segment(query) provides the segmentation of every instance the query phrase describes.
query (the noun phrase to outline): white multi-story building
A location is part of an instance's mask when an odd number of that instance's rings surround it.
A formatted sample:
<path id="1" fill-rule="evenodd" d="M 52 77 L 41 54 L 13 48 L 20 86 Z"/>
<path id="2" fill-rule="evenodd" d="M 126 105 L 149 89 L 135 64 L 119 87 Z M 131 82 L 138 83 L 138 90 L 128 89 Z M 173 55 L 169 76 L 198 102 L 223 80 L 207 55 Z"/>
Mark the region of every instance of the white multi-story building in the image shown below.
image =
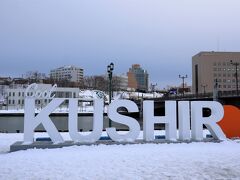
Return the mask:
<path id="1" fill-rule="evenodd" d="M 22 109 L 24 106 L 25 93 L 27 86 L 25 85 L 18 85 L 20 86 L 10 87 L 7 89 L 6 90 L 6 94 L 5 98 L 6 104 L 8 109 Z M 53 90 L 52 94 L 55 94 L 55 97 L 58 98 L 78 98 L 79 96 L 79 92 L 80 92 L 79 88 L 67 88 L 57 87 Z M 38 84 L 38 86 L 37 90 L 41 92 L 48 91 L 52 88 L 52 85 L 50 84 Z M 37 99 L 36 102 L 36 107 L 43 107 L 51 101 L 51 99 Z M 33 96 L 33 92 L 30 92 L 29 96 Z"/>
<path id="2" fill-rule="evenodd" d="M 5 103 L 6 103 L 5 97 L 7 96 L 6 88 L 7 89 L 10 87 L 7 85 L 0 85 L 0 106 L 4 104 Z"/>
<path id="3" fill-rule="evenodd" d="M 61 68 L 54 69 L 50 71 L 50 78 L 54 79 L 55 80 L 61 81 L 62 80 L 68 80 L 72 82 L 82 82 L 83 80 L 83 69 L 78 67 L 72 66 L 65 66 L 63 67 L 59 67 Z"/>
<path id="4" fill-rule="evenodd" d="M 20 85 L 17 87 L 18 86 L 12 87 L 8 87 L 10 88 L 6 89 L 6 94 L 5 96 L 6 100 L 6 104 L 8 108 L 8 109 L 12 107 L 14 107 L 14 109 L 16 109 L 23 108 L 24 104 L 24 94 L 26 87 L 24 85 Z"/>

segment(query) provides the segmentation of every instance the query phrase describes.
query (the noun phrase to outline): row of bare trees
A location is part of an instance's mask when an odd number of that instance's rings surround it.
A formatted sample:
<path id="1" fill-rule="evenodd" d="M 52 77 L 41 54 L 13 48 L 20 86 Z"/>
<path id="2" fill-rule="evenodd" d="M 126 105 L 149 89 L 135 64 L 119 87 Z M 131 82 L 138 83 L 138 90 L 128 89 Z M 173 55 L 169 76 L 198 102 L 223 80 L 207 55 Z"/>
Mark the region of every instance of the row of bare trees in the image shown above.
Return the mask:
<path id="1" fill-rule="evenodd" d="M 44 74 L 37 71 L 30 71 L 25 74 L 24 80 L 29 83 L 38 83 L 53 84 L 57 84 L 59 88 L 60 87 L 76 87 L 82 89 L 89 89 L 100 90 L 106 92 L 108 91 L 108 87 L 109 81 L 107 77 L 105 76 L 85 76 L 81 82 L 73 82 L 68 79 L 57 80 L 49 78 Z M 118 76 L 113 76 L 112 81 L 112 89 L 113 91 L 117 91 L 122 89 L 121 84 L 121 78 L 117 77 Z"/>
<path id="2" fill-rule="evenodd" d="M 108 78 L 107 78 L 103 76 L 86 76 L 84 79 L 84 88 L 87 89 L 95 89 L 100 90 L 105 92 L 109 91 L 108 90 L 109 81 Z M 122 89 L 121 84 L 121 79 L 119 77 L 115 77 L 115 75 L 112 79 L 112 90 L 114 91 L 118 91 Z"/>
<path id="3" fill-rule="evenodd" d="M 59 88 L 60 87 L 74 87 L 82 89 L 100 90 L 104 92 L 108 92 L 109 80 L 107 76 L 85 76 L 82 81 L 78 82 L 73 82 L 68 79 L 57 80 L 48 77 L 44 74 L 37 71 L 29 71 L 20 78 L 10 78 L 10 77 L 5 80 L 2 80 L 1 83 L 2 85 L 21 84 L 41 83 L 48 84 L 57 84 Z M 123 87 L 123 85 L 121 77 L 116 76 L 112 76 L 112 90 L 114 91 L 125 90 L 126 88 L 127 87 Z"/>

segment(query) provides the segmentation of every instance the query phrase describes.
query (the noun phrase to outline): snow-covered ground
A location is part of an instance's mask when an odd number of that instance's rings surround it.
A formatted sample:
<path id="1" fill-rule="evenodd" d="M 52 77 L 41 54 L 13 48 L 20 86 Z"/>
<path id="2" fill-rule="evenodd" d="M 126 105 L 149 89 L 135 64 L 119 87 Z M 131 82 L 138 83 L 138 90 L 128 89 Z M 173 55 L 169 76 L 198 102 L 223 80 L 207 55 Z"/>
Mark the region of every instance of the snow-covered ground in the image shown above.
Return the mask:
<path id="1" fill-rule="evenodd" d="M 23 134 L 0 134 L 0 179 L 90 179 L 178 179 L 240 179 L 240 141 L 234 141 L 230 140 L 219 143 L 192 143 L 188 144 L 184 143 L 178 144 L 149 144 L 127 145 L 108 145 L 76 146 L 57 149 L 44 149 L 46 150 L 36 149 L 8 153 L 9 145 L 23 138 Z M 46 136 L 46 133 L 37 133 L 34 137 Z M 62 133 L 65 140 L 69 139 L 68 133 Z M 155 134 L 162 134 L 161 131 Z"/>

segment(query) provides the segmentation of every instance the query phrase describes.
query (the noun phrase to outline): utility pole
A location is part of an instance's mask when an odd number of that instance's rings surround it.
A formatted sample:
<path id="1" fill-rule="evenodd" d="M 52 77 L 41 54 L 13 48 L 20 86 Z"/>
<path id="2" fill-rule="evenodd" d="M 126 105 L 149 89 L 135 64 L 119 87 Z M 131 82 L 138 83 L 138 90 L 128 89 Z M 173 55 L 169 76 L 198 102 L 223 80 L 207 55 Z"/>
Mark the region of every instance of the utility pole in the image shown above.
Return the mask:
<path id="1" fill-rule="evenodd" d="M 187 75 L 183 76 L 179 75 L 179 78 L 181 78 L 183 82 L 182 85 L 183 83 L 183 92 L 182 93 L 184 97 L 184 90 L 185 86 L 184 88 L 185 84 L 184 86 L 185 82 L 185 79 L 189 77 Z"/>
<path id="2" fill-rule="evenodd" d="M 156 84 L 152 84 L 151 82 L 151 90 L 153 94 L 153 99 L 154 97 L 155 87 L 157 86 L 157 82 Z"/>
<path id="3" fill-rule="evenodd" d="M 209 85 L 203 84 L 201 86 L 204 90 L 204 96 L 206 93 L 206 87 Z"/>
<path id="4" fill-rule="evenodd" d="M 235 71 L 236 85 L 236 91 L 237 97 L 239 95 L 238 90 L 238 67 L 240 64 L 240 63 L 236 62 L 233 62 L 232 60 L 230 61 L 231 65 L 235 66 Z"/>
<path id="5" fill-rule="evenodd" d="M 213 94 L 213 99 L 214 101 L 218 101 L 218 88 L 219 84 L 218 86 L 218 81 L 219 80 L 215 79 L 215 82 Z"/>

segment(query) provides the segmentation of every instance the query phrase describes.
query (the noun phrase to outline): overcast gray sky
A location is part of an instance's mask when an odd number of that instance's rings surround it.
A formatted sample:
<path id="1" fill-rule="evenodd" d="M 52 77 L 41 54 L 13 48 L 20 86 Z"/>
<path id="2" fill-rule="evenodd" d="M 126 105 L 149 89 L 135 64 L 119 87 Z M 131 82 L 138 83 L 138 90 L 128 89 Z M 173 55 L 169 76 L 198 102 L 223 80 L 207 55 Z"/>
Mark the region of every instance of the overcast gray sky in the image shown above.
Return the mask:
<path id="1" fill-rule="evenodd" d="M 112 60 L 115 64 L 115 73 L 126 73 L 131 64 L 138 63 L 149 72 L 151 82 L 157 83 L 161 88 L 167 85 L 181 84 L 177 74 L 187 74 L 191 77 L 191 61 L 191 57 L 200 51 L 210 51 L 214 50 L 229 51 L 240 51 L 240 0 L 234 0 L 123 0 L 0 0 L 0 76 L 20 76 L 27 71 L 36 70 L 46 73 L 51 69 L 64 65 L 75 65 L 84 68 L 86 75 L 99 74 L 104 74 L 107 66 Z M 187 82 L 191 83 L 191 78 L 187 78 Z"/>

